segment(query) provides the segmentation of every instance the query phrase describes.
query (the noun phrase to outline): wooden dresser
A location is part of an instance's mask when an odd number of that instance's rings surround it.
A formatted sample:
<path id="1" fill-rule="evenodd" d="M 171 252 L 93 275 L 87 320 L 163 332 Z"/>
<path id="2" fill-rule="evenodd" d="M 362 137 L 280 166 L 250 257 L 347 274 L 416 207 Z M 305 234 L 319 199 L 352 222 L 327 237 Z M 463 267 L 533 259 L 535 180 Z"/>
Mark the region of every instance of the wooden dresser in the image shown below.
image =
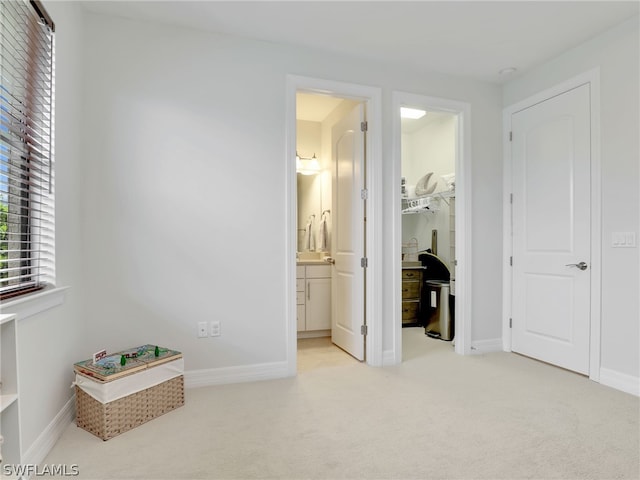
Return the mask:
<path id="1" fill-rule="evenodd" d="M 402 327 L 418 326 L 421 325 L 420 320 L 420 308 L 422 284 L 422 280 L 423 266 L 402 267 Z"/>

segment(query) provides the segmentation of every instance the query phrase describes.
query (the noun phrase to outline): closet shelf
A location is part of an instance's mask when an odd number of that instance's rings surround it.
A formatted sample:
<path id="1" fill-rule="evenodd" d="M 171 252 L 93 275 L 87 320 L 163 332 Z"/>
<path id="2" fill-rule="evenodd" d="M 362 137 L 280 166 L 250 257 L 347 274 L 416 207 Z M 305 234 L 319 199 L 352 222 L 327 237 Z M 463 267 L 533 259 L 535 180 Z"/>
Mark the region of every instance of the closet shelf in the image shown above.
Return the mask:
<path id="1" fill-rule="evenodd" d="M 449 205 L 448 198 L 455 198 L 455 191 L 451 190 L 447 191 L 443 191 L 414 198 L 401 197 L 402 205 L 402 214 L 410 214 L 430 212 L 434 212 L 440 210 L 440 200 L 442 200 Z"/>

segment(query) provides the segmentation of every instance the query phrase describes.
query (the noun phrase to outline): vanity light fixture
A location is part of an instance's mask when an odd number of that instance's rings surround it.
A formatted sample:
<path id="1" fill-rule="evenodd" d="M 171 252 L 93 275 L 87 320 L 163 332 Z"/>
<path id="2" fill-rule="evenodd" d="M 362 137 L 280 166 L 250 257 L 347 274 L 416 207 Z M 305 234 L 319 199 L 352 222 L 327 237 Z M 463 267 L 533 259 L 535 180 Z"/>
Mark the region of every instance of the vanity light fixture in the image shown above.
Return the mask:
<path id="1" fill-rule="evenodd" d="M 305 175 L 314 175 L 320 173 L 320 164 L 315 155 L 315 152 L 312 158 L 301 158 L 296 152 L 296 172 Z"/>
<path id="2" fill-rule="evenodd" d="M 419 119 L 423 117 L 426 113 L 426 111 L 418 109 L 411 108 L 405 107 L 401 107 L 400 110 L 401 118 L 415 119 Z"/>

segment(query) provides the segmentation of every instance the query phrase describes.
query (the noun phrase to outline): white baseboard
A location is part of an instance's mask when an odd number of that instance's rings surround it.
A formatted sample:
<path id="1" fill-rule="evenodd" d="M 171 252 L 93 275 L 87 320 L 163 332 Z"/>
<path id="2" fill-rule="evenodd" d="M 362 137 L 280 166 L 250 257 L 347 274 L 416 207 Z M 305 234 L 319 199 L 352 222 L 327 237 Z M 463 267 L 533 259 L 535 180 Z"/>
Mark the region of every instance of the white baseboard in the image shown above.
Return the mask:
<path id="1" fill-rule="evenodd" d="M 388 366 L 394 366 L 400 364 L 401 362 L 396 361 L 396 357 L 395 352 L 393 349 L 389 349 L 391 350 L 387 350 L 383 351 L 382 356 L 382 365 L 383 367 Z"/>
<path id="2" fill-rule="evenodd" d="M 51 422 L 26 451 L 20 463 L 27 464 L 38 465 L 42 463 L 55 444 L 62 435 L 67 427 L 72 423 L 75 417 L 75 395 L 69 400 Z"/>
<path id="3" fill-rule="evenodd" d="M 281 378 L 289 376 L 287 362 L 274 362 L 268 363 L 243 366 L 185 371 L 184 375 L 186 388 L 195 388 L 225 384 L 267 380 Z"/>
<path id="4" fill-rule="evenodd" d="M 480 354 L 494 352 L 498 352 L 503 351 L 503 345 L 502 338 L 496 338 L 492 339 L 472 341 L 471 348 L 472 354 Z"/>
<path id="5" fill-rule="evenodd" d="M 600 368 L 600 378 L 599 383 L 606 386 L 637 396 L 640 396 L 640 378 L 604 368 Z"/>
<path id="6" fill-rule="evenodd" d="M 297 338 L 300 339 L 312 338 L 331 337 L 331 330 L 317 330 L 313 331 L 298 331 L 297 334 Z"/>

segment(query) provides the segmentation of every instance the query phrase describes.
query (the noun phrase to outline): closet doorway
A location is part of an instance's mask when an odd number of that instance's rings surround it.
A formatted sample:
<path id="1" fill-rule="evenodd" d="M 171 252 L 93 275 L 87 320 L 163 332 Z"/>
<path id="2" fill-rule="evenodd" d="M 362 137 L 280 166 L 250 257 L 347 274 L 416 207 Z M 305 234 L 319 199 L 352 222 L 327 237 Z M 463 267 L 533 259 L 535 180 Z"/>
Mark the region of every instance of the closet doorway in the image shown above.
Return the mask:
<path id="1" fill-rule="evenodd" d="M 470 207 L 470 187 L 465 174 L 469 171 L 469 105 L 459 102 L 396 92 L 393 97 L 394 115 L 394 132 L 397 178 L 396 233 L 397 246 L 394 263 L 397 267 L 398 289 L 401 293 L 394 306 L 396 342 L 395 346 L 397 358 L 402 360 L 402 332 L 409 328 L 423 330 L 425 335 L 451 344 L 458 354 L 471 354 L 469 317 L 471 246 L 469 217 Z"/>

